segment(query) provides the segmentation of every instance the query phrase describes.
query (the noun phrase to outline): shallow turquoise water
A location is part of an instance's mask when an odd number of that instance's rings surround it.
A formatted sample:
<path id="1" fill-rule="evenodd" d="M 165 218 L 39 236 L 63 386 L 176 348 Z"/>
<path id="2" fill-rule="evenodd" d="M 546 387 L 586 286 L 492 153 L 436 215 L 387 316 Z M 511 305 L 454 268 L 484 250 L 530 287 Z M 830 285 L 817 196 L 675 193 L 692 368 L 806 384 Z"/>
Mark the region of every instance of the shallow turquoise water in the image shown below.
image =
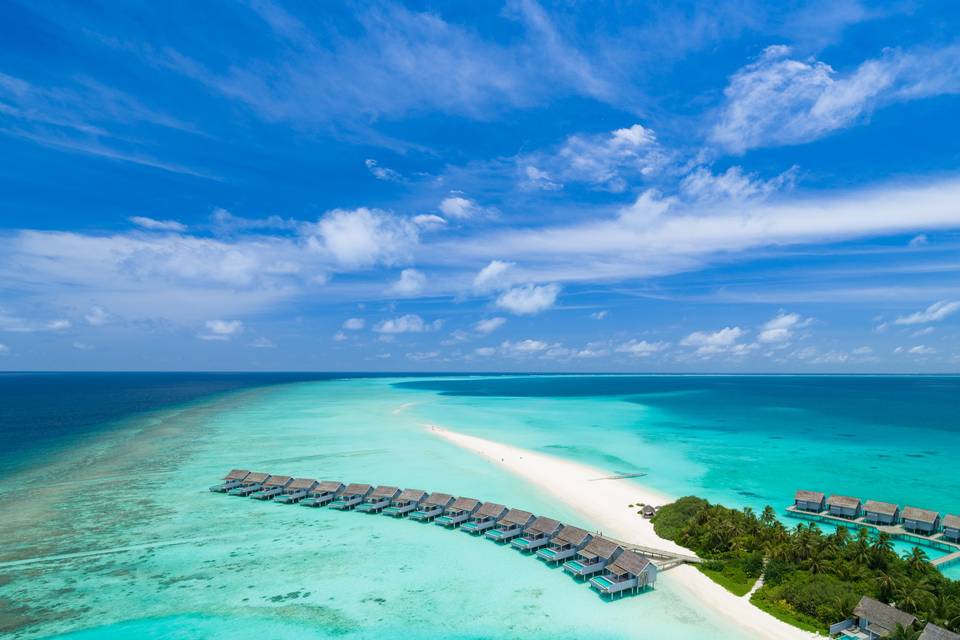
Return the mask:
<path id="1" fill-rule="evenodd" d="M 742 638 L 740 633 L 672 588 L 666 571 L 653 591 L 606 604 L 587 585 L 507 545 L 406 519 L 277 504 L 210 493 L 205 489 L 230 468 L 239 467 L 350 482 L 389 484 L 493 500 L 594 529 L 554 499 L 504 474 L 499 468 L 428 434 L 423 423 L 429 422 L 569 458 L 615 472 L 647 473 L 638 481 L 674 496 L 695 493 L 736 506 L 784 506 L 799 486 L 949 510 L 960 510 L 960 492 L 950 468 L 960 451 L 957 435 L 928 408 L 914 427 L 896 410 L 886 423 L 876 411 L 857 411 L 842 403 L 845 392 L 853 407 L 873 406 L 859 398 L 864 386 L 834 390 L 829 404 L 813 396 L 760 389 L 751 405 L 749 386 L 728 391 L 691 377 L 685 389 L 593 395 L 507 395 L 499 378 L 489 394 L 459 395 L 382 378 L 301 383 L 248 392 L 140 417 L 0 482 L 0 511 L 11 516 L 0 523 L 0 632 L 21 639 L 68 633 L 71 638 L 433 637 L 538 638 Z M 35 561 L 39 557 L 92 551 L 115 552 Z"/>

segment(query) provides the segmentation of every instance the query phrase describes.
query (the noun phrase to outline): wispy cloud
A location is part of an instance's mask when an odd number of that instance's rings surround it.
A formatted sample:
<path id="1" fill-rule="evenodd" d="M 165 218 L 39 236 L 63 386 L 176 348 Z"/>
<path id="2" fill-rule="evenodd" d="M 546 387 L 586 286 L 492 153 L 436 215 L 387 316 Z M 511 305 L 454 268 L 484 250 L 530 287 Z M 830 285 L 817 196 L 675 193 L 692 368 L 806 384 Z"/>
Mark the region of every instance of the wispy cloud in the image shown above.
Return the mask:
<path id="1" fill-rule="evenodd" d="M 940 321 L 957 312 L 960 308 L 960 301 L 939 301 L 932 304 L 925 309 L 905 316 L 898 317 L 894 320 L 894 324 L 901 325 L 925 324 Z"/>

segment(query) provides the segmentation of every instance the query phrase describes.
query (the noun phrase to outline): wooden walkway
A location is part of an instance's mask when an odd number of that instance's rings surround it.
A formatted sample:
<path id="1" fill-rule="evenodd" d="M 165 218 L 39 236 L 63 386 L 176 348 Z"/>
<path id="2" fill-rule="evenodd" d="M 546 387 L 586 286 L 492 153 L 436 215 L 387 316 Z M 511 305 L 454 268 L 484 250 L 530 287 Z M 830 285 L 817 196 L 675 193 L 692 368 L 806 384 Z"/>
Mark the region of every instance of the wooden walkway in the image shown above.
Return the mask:
<path id="1" fill-rule="evenodd" d="M 682 564 L 694 564 L 702 562 L 702 559 L 695 555 L 681 553 L 640 545 L 610 537 L 605 535 L 601 532 L 595 532 L 596 534 L 618 544 L 626 549 L 638 552 L 654 561 L 660 571 L 664 571 Z"/>

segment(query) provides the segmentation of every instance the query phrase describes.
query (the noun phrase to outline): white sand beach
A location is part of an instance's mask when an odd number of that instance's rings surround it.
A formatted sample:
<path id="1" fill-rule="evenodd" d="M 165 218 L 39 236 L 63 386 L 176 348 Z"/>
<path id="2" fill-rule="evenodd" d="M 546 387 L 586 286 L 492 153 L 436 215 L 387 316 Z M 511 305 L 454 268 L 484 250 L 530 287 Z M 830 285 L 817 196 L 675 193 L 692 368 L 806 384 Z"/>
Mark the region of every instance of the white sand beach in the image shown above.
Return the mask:
<path id="1" fill-rule="evenodd" d="M 658 506 L 671 502 L 671 498 L 643 487 L 631 479 L 604 480 L 610 472 L 552 456 L 461 433 L 431 423 L 427 428 L 433 435 L 486 458 L 564 502 L 603 532 L 617 539 L 663 550 L 694 555 L 692 551 L 657 536 L 651 523 L 636 514 L 637 509 L 628 506 L 640 503 Z M 699 603 L 722 615 L 742 628 L 752 637 L 768 640 L 808 640 L 819 636 L 795 628 L 773 617 L 754 606 L 747 600 L 734 595 L 688 564 L 666 571 L 661 578 L 684 591 Z"/>

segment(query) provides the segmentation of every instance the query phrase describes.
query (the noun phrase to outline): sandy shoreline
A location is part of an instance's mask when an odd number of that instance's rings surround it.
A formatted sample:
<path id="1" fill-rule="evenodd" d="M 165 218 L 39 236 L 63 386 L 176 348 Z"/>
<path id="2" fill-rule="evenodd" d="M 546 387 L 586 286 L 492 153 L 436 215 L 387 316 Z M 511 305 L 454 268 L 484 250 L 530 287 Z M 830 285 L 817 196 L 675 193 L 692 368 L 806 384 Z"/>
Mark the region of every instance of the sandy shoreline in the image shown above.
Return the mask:
<path id="1" fill-rule="evenodd" d="M 610 536 L 640 545 L 693 555 L 691 551 L 657 536 L 650 522 L 638 516 L 628 505 L 640 503 L 660 505 L 670 502 L 672 498 L 643 487 L 632 480 L 597 480 L 611 474 L 600 469 L 548 455 L 461 433 L 431 423 L 427 428 L 429 432 L 457 446 L 486 458 L 565 503 Z M 691 566 L 684 565 L 673 569 L 660 578 L 684 591 L 700 604 L 714 611 L 750 633 L 753 637 L 772 640 L 805 640 L 821 637 L 798 629 L 780 621 L 724 589 Z"/>

